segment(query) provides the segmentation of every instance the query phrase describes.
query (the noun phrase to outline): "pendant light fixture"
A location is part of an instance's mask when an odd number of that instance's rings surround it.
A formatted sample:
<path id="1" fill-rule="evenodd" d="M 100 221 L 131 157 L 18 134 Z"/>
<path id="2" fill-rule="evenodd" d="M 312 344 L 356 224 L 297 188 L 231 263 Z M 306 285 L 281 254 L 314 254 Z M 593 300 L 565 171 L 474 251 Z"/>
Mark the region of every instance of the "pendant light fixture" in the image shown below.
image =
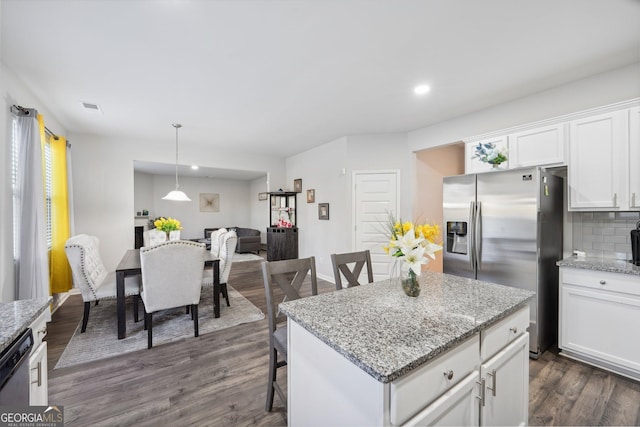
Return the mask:
<path id="1" fill-rule="evenodd" d="M 182 125 L 177 123 L 171 124 L 176 130 L 176 154 L 175 171 L 175 175 L 176 183 L 175 190 L 169 192 L 166 196 L 162 198 L 163 200 L 176 201 L 191 201 L 185 193 L 179 190 L 178 175 L 178 130 Z"/>

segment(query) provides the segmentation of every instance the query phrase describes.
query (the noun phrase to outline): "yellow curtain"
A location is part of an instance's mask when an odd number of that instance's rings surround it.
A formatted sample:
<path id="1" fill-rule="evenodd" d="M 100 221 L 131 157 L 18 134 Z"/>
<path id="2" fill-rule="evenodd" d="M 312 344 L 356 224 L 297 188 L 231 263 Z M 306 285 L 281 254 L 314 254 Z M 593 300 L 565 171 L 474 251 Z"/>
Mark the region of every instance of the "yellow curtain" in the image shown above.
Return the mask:
<path id="1" fill-rule="evenodd" d="M 60 293 L 69 291 L 72 287 L 71 273 L 64 249 L 66 241 L 70 236 L 68 193 L 66 152 L 67 146 L 66 139 L 60 136 L 56 137 L 50 136 L 47 141 L 44 126 L 44 122 L 39 114 L 41 138 L 51 148 L 51 233 L 52 243 L 49 258 L 50 279 L 51 293 Z M 43 168 L 47 166 L 43 163 Z"/>

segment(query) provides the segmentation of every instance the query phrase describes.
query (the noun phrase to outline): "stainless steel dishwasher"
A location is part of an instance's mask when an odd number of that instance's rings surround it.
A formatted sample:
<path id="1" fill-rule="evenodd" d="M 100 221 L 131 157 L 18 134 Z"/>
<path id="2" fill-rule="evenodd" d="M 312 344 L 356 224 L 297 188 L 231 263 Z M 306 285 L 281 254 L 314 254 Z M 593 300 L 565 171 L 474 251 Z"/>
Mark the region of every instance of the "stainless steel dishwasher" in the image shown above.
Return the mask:
<path id="1" fill-rule="evenodd" d="M 0 354 L 0 406 L 11 405 L 29 405 L 30 378 L 28 361 L 30 352 L 34 343 L 33 337 L 31 329 L 27 329 L 6 349 Z"/>

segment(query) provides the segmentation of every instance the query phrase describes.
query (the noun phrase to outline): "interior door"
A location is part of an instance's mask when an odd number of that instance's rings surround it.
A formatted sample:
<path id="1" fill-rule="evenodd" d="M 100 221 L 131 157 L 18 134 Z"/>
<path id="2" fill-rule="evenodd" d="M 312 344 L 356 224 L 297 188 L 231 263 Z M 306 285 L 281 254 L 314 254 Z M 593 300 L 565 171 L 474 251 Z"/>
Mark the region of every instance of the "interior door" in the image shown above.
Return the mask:
<path id="1" fill-rule="evenodd" d="M 389 213 L 397 217 L 399 212 L 399 171 L 356 171 L 353 178 L 354 212 L 354 251 L 370 250 L 374 280 L 388 279 L 392 259 L 384 252 L 383 248 L 388 242 L 387 222 Z M 366 269 L 363 269 L 361 275 L 366 275 Z"/>

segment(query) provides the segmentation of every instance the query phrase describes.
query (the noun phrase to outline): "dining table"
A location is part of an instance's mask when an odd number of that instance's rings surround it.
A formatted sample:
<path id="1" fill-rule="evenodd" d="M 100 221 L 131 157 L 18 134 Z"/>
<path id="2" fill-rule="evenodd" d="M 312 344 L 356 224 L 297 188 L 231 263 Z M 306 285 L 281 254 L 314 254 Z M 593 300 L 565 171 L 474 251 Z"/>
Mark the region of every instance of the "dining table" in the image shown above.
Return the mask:
<path id="1" fill-rule="evenodd" d="M 141 275 L 140 249 L 128 249 L 125 253 L 116 269 L 117 303 L 117 319 L 118 339 L 126 338 L 125 294 L 125 278 L 129 276 Z M 213 267 L 213 292 L 214 318 L 220 318 L 220 288 L 219 265 L 220 259 L 213 256 L 210 251 L 206 251 L 203 269 Z"/>

